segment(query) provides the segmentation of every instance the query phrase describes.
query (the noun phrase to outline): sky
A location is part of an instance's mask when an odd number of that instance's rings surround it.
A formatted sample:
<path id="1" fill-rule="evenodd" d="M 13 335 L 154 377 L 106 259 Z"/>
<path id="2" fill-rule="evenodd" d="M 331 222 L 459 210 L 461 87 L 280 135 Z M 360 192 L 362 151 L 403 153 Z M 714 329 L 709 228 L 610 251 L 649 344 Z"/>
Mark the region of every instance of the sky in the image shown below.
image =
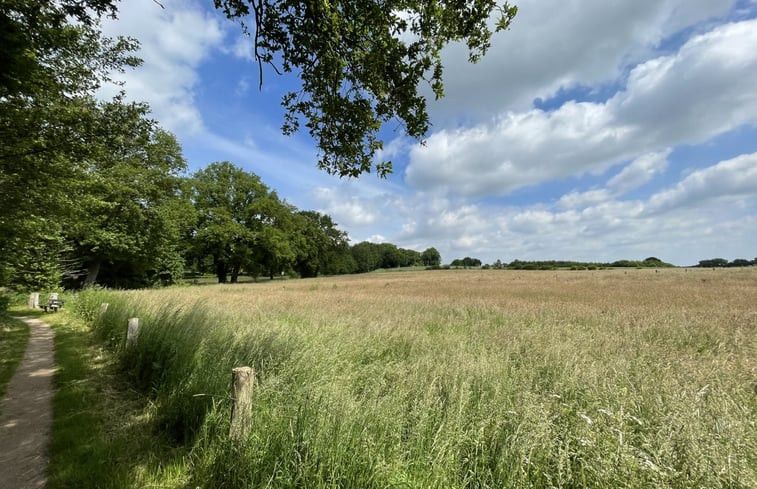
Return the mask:
<path id="1" fill-rule="evenodd" d="M 129 99 L 148 102 L 161 126 L 177 135 L 192 173 L 215 161 L 230 161 L 256 175 L 292 205 L 329 214 L 353 241 L 389 242 L 420 251 L 433 246 L 440 251 L 444 263 L 469 255 L 485 262 L 554 259 L 602 261 L 656 257 L 679 266 L 714 257 L 754 259 L 757 255 L 757 0 L 520 0 L 511 29 L 495 35 L 489 52 L 477 65 L 468 64 L 466 47 L 452 44 L 443 51 L 445 99 L 428 101 L 432 127 L 422 145 L 390 126 L 381 131 L 386 145 L 382 156 L 394 162 L 394 173 L 384 180 L 371 173 L 356 179 L 340 179 L 317 169 L 318 149 L 307 134 L 283 137 L 281 95 L 299 85 L 295 76 L 280 76 L 266 69 L 261 91 L 249 39 L 243 36 L 240 27 L 213 10 L 211 1 L 172 0 L 123 0 L 117 20 L 102 23 L 105 34 L 133 36 L 141 42 L 142 66 L 122 76 Z"/>

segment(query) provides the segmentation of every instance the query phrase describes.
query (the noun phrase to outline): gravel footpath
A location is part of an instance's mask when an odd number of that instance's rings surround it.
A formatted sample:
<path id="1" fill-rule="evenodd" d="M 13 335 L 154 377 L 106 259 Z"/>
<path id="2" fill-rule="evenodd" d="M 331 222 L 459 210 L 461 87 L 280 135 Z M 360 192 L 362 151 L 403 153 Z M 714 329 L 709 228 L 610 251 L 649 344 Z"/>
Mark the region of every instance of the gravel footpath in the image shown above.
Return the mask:
<path id="1" fill-rule="evenodd" d="M 52 420 L 53 378 L 55 369 L 53 333 L 48 324 L 35 319 L 19 317 L 30 326 L 30 336 L 25 354 L 8 386 L 5 398 L 0 401 L 0 460 L 0 488 L 19 489 L 44 487 L 47 481 L 48 449 Z"/>

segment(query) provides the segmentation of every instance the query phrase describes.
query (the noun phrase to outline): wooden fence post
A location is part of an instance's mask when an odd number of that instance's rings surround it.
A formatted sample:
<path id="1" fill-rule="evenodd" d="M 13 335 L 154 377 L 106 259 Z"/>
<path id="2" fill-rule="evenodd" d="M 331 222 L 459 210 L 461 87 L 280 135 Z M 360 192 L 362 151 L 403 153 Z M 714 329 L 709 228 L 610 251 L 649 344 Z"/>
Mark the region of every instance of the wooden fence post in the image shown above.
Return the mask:
<path id="1" fill-rule="evenodd" d="M 39 301 L 40 293 L 36 292 L 34 292 L 30 294 L 30 295 L 28 303 L 28 307 L 34 309 L 39 308 Z"/>
<path id="2" fill-rule="evenodd" d="M 127 330 L 126 347 L 127 349 L 135 345 L 137 340 L 138 335 L 139 323 L 139 318 L 128 318 Z"/>
<path id="3" fill-rule="evenodd" d="M 109 306 L 109 303 L 102 303 L 100 307 L 99 313 L 99 317 L 102 317 L 106 313 Z"/>
<path id="4" fill-rule="evenodd" d="M 252 424 L 252 400 L 254 377 L 254 370 L 250 367 L 239 367 L 232 369 L 232 402 L 230 432 L 230 437 L 235 440 L 240 441 L 245 439 L 249 434 Z"/>

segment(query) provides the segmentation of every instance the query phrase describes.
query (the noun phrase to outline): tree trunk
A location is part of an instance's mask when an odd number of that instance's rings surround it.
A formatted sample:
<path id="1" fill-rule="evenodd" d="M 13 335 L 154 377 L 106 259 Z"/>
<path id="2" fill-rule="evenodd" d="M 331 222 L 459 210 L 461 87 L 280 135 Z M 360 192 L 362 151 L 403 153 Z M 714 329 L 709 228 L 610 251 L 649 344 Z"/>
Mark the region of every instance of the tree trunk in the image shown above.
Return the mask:
<path id="1" fill-rule="evenodd" d="M 94 286 L 100 269 L 101 264 L 101 260 L 94 260 L 88 264 L 87 272 L 87 276 L 84 282 L 83 286 L 85 289 Z"/>
<path id="2" fill-rule="evenodd" d="M 227 268 L 226 263 L 220 261 L 216 263 L 216 274 L 218 279 L 218 283 L 227 283 Z"/>
<path id="3" fill-rule="evenodd" d="M 238 265 L 236 265 L 232 267 L 231 276 L 231 283 L 237 283 L 238 281 L 238 277 L 240 272 L 240 268 L 242 268 Z"/>

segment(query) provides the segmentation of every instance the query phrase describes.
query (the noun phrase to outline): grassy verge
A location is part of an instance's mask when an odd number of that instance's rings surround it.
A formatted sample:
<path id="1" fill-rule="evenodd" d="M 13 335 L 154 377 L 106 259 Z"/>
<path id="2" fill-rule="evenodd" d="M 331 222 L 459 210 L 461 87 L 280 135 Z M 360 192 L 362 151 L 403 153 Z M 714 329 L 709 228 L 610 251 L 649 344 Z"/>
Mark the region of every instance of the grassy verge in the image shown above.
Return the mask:
<path id="1" fill-rule="evenodd" d="M 71 488 L 180 487 L 184 485 L 181 466 L 185 463 L 181 451 L 173 450 L 152 428 L 152 407 L 146 398 L 131 390 L 117 375 L 113 355 L 98 347 L 86 325 L 66 312 L 41 316 L 54 328 L 57 372 L 55 379 L 54 418 L 48 488 Z"/>
<path id="2" fill-rule="evenodd" d="M 21 321 L 12 318 L 4 314 L 0 314 L 0 399 L 4 396 L 6 391 L 7 385 L 13 375 L 18 364 L 21 360 L 26 349 L 29 335 L 29 329 L 27 325 Z"/>

